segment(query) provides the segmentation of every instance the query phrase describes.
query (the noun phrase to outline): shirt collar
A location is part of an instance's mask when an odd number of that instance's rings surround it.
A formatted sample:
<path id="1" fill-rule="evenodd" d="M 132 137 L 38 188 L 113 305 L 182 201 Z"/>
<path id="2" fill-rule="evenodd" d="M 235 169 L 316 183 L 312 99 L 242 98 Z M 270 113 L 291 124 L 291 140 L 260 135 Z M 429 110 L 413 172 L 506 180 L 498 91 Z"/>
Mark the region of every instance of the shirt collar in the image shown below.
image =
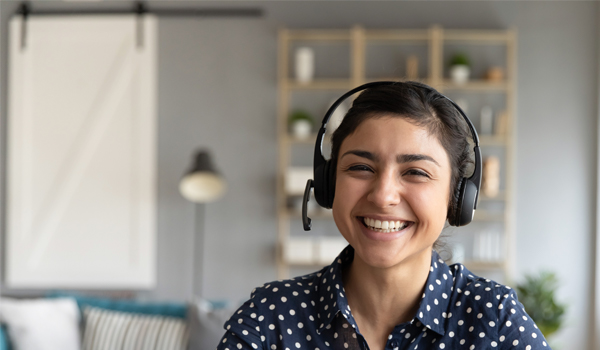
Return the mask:
<path id="1" fill-rule="evenodd" d="M 428 276 L 420 305 L 415 318 L 417 319 L 426 327 L 441 335 L 445 335 L 446 318 L 450 318 L 452 314 L 446 312 L 449 310 L 450 298 L 453 291 L 454 279 L 453 273 L 448 266 L 440 257 L 436 251 L 432 251 L 432 256 L 430 268 L 430 272 Z"/>
<path id="2" fill-rule="evenodd" d="M 356 324 L 351 312 L 345 293 L 342 275 L 343 267 L 348 265 L 354 259 L 354 250 L 349 244 L 338 256 L 332 264 L 318 276 L 319 280 L 315 287 L 318 297 L 318 308 L 317 319 L 319 319 L 317 332 L 320 333 L 322 329 L 330 326 L 337 313 L 341 313 L 356 330 Z"/>
<path id="3" fill-rule="evenodd" d="M 333 263 L 316 276 L 320 279 L 315 284 L 315 290 L 318 296 L 318 311 L 317 315 L 318 325 L 317 333 L 321 333 L 323 328 L 328 328 L 337 314 L 341 313 L 348 321 L 351 326 L 356 329 L 357 325 L 353 317 L 346 297 L 342 279 L 342 270 L 354 259 L 354 250 L 349 244 L 338 256 Z M 441 335 L 445 335 L 445 320 L 453 315 L 445 313 L 449 309 L 450 295 L 453 290 L 453 281 L 454 277 L 451 270 L 444 262 L 436 251 L 432 251 L 430 270 L 420 305 L 416 315 L 411 324 L 418 320 L 425 327 Z"/>

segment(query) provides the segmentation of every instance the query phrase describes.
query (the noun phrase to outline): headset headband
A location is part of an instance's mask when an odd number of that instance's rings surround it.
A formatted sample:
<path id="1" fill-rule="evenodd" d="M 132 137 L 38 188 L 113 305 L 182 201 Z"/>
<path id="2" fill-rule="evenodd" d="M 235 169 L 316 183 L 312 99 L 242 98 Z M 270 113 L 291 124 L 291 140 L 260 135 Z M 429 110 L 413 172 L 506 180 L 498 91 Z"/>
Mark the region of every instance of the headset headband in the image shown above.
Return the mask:
<path id="1" fill-rule="evenodd" d="M 378 81 L 376 82 L 372 82 L 361 85 L 349 91 L 336 100 L 328 110 L 325 115 L 320 129 L 317 136 L 315 148 L 314 166 L 316 166 L 327 162 L 322 153 L 322 146 L 327 124 L 331 116 L 340 104 L 348 98 L 356 93 L 369 88 L 397 84 L 397 82 L 391 81 Z M 475 163 L 475 168 L 473 174 L 469 179 L 474 181 L 475 183 L 479 183 L 481 179 L 481 156 L 479 146 L 479 140 L 478 135 L 472 123 L 461 108 L 456 103 L 446 96 L 438 92 L 443 97 L 451 103 L 459 113 L 468 125 L 474 143 Z M 411 81 L 406 83 L 431 91 L 434 90 L 430 87 L 421 83 Z"/>
<path id="2" fill-rule="evenodd" d="M 335 101 L 328 110 L 323 119 L 321 127 L 317 135 L 314 154 L 314 170 L 327 167 L 327 161 L 323 155 L 322 147 L 327 124 L 331 116 L 341 103 L 351 96 L 360 91 L 375 87 L 399 84 L 398 82 L 390 81 L 379 81 L 377 82 L 372 82 L 361 85 L 347 92 Z M 474 144 L 473 148 L 475 160 L 475 167 L 473 173 L 467 180 L 473 183 L 476 187 L 473 210 L 476 209 L 481 181 L 482 169 L 481 162 L 481 155 L 479 147 L 479 139 L 476 131 L 472 123 L 461 108 L 453 101 L 446 96 L 436 91 L 427 85 L 417 82 L 410 81 L 405 83 L 424 89 L 430 92 L 435 92 L 450 102 L 459 113 L 467 124 L 471 134 Z M 313 181 L 309 180 L 305 191 L 303 209 L 303 222 L 305 230 L 309 230 L 311 225 L 311 220 L 307 216 L 307 211 L 306 204 L 308 200 L 310 189 L 313 185 Z"/>

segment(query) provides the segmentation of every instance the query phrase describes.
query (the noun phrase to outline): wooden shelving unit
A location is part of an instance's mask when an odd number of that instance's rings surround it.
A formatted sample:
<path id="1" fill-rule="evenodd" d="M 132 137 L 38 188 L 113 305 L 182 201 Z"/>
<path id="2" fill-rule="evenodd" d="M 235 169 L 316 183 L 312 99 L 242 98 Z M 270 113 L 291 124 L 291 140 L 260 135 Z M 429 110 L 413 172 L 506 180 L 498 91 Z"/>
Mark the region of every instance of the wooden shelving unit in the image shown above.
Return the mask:
<path id="1" fill-rule="evenodd" d="M 357 26 L 349 29 L 339 30 L 296 30 L 280 29 L 278 39 L 278 126 L 279 160 L 277 182 L 277 202 L 278 220 L 277 257 L 278 274 L 280 278 L 288 277 L 290 265 L 283 258 L 283 247 L 293 233 L 290 226 L 291 221 L 300 219 L 300 213 L 288 208 L 289 200 L 299 194 L 289 195 L 285 190 L 285 173 L 292 164 L 291 150 L 295 147 L 309 147 L 315 143 L 316 134 L 306 139 L 298 139 L 288 134 L 288 117 L 291 110 L 291 101 L 295 93 L 309 93 L 344 92 L 369 81 L 388 80 L 405 80 L 404 75 L 393 69 L 382 76 L 371 76 L 369 70 L 368 51 L 373 45 L 419 47 L 424 48 L 427 54 L 419 59 L 425 62 L 427 74 L 416 79 L 432 86 L 447 95 L 456 94 L 467 96 L 497 94 L 502 96 L 507 117 L 507 132 L 502 135 L 479 135 L 484 158 L 487 150 L 500 152 L 503 156 L 501 171 L 501 191 L 494 197 L 480 196 L 480 208 L 476 212 L 472 226 L 502 225 L 503 259 L 496 261 L 481 261 L 468 257 L 463 263 L 475 272 L 500 271 L 506 282 L 510 281 L 514 254 L 513 171 L 514 157 L 513 123 L 515 118 L 516 74 L 516 30 L 448 30 L 437 26 L 416 30 L 408 29 L 370 30 Z M 503 48 L 503 60 L 504 80 L 497 82 L 486 81 L 482 76 L 474 76 L 466 84 L 457 84 L 448 79 L 445 51 L 455 45 L 484 48 L 489 45 Z M 290 72 L 293 45 L 298 43 L 305 45 L 348 45 L 349 57 L 336 57 L 336 59 L 349 59 L 349 71 L 346 77 L 317 77 L 309 83 L 301 83 L 295 80 Z M 327 220 L 332 218 L 331 212 L 317 211 L 310 216 L 319 220 Z M 485 209 L 486 203 L 500 203 L 502 210 Z M 456 228 L 453 235 L 465 234 L 468 243 L 468 229 Z M 317 123 L 321 122 L 322 115 L 316 115 Z M 476 119 L 472 110 L 469 115 L 472 120 Z M 304 263 L 293 266 L 312 266 Z"/>

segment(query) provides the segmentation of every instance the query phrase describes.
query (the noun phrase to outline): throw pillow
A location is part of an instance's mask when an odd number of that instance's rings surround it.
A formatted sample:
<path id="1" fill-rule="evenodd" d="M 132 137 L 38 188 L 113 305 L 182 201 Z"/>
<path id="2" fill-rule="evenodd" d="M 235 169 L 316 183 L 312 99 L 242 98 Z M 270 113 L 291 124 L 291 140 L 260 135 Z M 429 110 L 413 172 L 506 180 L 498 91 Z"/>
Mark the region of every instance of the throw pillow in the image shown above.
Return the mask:
<path id="1" fill-rule="evenodd" d="M 7 335 L 5 326 L 0 324 L 0 350 L 8 350 L 10 349 L 8 336 Z"/>
<path id="2" fill-rule="evenodd" d="M 6 325 L 10 341 L 15 349 L 24 350 L 80 350 L 79 324 L 80 316 L 77 304 L 74 300 L 69 298 L 61 299 L 25 299 L 21 300 L 9 298 L 0 298 L 0 322 Z"/>
<path id="3" fill-rule="evenodd" d="M 189 337 L 189 329 L 184 319 L 165 316 L 155 316 L 108 310 L 86 306 L 84 310 L 84 330 L 82 350 L 110 350 L 121 349 L 125 350 L 134 349 L 164 349 L 185 350 L 187 346 Z"/>

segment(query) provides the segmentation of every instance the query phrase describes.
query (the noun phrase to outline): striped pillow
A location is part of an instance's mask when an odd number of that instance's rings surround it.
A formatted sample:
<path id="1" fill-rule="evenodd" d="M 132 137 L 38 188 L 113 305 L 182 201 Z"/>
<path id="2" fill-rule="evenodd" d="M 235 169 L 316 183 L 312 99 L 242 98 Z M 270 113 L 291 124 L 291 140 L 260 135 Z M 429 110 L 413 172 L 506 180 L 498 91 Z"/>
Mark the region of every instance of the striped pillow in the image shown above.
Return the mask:
<path id="1" fill-rule="evenodd" d="M 184 319 L 172 317 L 138 314 L 114 311 L 91 307 L 85 307 L 84 312 L 84 330 L 82 350 L 153 350 L 157 349 L 166 350 L 183 350 L 187 348 L 189 337 L 189 329 Z"/>

